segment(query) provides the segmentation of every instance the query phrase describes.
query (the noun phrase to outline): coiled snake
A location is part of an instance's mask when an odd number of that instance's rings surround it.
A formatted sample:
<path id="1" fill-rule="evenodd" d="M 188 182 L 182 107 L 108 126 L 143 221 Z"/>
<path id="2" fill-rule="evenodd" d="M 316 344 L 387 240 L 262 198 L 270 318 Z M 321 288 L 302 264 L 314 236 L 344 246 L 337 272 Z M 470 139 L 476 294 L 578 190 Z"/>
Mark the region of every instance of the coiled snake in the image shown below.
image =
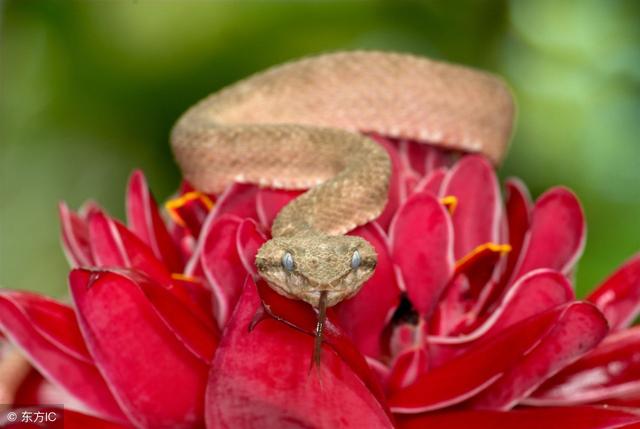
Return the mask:
<path id="1" fill-rule="evenodd" d="M 348 52 L 318 56 L 278 66 L 250 77 L 209 96 L 191 108 L 179 119 L 172 132 L 171 142 L 175 157 L 186 179 L 198 189 L 217 194 L 233 181 L 287 189 L 310 189 L 283 208 L 272 225 L 272 239 L 261 247 L 256 258 L 256 265 L 261 276 L 280 294 L 305 301 L 319 310 L 319 321 L 316 340 L 316 359 L 319 352 L 325 308 L 354 295 L 374 272 L 377 255 L 370 244 L 358 237 L 344 236 L 346 232 L 377 217 L 385 206 L 391 169 L 388 156 L 384 149 L 360 133 L 366 132 L 444 146 L 468 152 L 481 152 L 496 164 L 500 161 L 510 138 L 514 109 L 512 98 L 501 80 L 486 73 L 410 55 L 378 52 Z"/>

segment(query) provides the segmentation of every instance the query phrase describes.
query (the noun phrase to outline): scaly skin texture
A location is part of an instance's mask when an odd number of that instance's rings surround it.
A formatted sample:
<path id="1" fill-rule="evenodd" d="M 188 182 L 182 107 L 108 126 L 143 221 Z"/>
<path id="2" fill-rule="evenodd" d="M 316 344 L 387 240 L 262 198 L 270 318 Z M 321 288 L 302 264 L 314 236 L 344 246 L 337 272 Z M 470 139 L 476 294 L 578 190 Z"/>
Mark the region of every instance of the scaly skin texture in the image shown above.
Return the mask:
<path id="1" fill-rule="evenodd" d="M 514 108 L 510 93 L 499 79 L 485 73 L 409 55 L 374 52 L 352 52 L 324 55 L 289 63 L 252 76 L 204 99 L 185 113 L 173 129 L 171 140 L 176 159 L 186 179 L 200 190 L 215 193 L 234 181 L 288 189 L 311 189 L 287 205 L 278 215 L 272 227 L 272 239 L 259 250 L 256 261 L 259 272 L 276 291 L 286 296 L 303 300 L 317 308 L 322 292 L 326 293 L 326 305 L 331 306 L 354 295 L 373 273 L 376 261 L 375 251 L 365 240 L 342 234 L 377 217 L 386 204 L 391 162 L 383 148 L 356 132 L 368 132 L 440 145 L 469 152 L 482 152 L 496 164 L 501 160 L 510 139 Z M 284 262 L 284 254 L 290 254 L 290 270 Z M 361 260 L 356 268 L 352 262 L 356 259 Z"/>

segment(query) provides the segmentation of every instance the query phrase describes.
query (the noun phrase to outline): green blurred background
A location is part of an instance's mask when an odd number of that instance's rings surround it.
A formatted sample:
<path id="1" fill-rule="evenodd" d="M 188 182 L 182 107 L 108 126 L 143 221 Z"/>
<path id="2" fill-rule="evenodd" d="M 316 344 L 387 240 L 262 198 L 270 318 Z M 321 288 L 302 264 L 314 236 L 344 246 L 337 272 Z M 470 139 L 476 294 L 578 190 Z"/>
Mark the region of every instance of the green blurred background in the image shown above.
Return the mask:
<path id="1" fill-rule="evenodd" d="M 15 0 L 2 3 L 0 30 L 0 187 L 0 286 L 33 289 L 56 295 L 65 294 L 67 266 L 58 242 L 57 202 L 64 199 L 74 208 L 89 198 L 99 201 L 110 213 L 122 218 L 124 188 L 131 169 L 142 167 L 157 198 L 164 199 L 176 188 L 179 178 L 168 147 L 168 133 L 177 116 L 202 96 L 243 76 L 289 59 L 323 51 L 364 48 L 406 51 L 493 70 L 505 76 L 513 87 L 519 106 L 518 126 L 510 154 L 500 176 L 518 175 L 526 181 L 535 197 L 552 185 L 565 184 L 579 193 L 588 217 L 588 243 L 576 277 L 582 295 L 640 247 L 640 25 L 640 1 L 475 1 L 241 2 L 127 1 L 64 2 Z"/>

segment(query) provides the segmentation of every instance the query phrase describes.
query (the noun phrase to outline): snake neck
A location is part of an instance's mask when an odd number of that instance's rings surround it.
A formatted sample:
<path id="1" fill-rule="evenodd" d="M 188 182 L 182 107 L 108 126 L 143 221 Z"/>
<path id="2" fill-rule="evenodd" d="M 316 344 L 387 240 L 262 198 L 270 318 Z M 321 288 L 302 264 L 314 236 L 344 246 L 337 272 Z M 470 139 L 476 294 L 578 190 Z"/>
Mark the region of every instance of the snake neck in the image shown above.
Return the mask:
<path id="1" fill-rule="evenodd" d="M 301 234 L 323 234 L 331 236 L 344 234 L 376 218 L 382 211 L 387 199 L 391 169 L 391 163 L 386 150 L 368 138 L 354 133 L 342 132 L 342 146 L 334 143 L 339 154 L 336 174 L 311 189 L 284 207 L 274 221 L 271 232 L 273 237 L 288 237 Z"/>

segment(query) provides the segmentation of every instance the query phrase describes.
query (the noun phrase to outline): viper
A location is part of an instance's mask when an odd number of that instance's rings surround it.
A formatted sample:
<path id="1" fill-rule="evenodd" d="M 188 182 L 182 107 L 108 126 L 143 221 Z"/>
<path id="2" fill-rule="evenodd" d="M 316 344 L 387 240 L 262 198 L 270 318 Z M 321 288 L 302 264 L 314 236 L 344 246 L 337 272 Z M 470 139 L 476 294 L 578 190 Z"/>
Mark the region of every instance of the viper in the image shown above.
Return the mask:
<path id="1" fill-rule="evenodd" d="M 406 54 L 375 52 L 344 52 L 311 57 L 281 65 L 249 77 L 203 99 L 179 118 L 171 134 L 172 149 L 184 177 L 199 190 L 217 194 L 234 181 L 282 189 L 309 189 L 279 211 L 272 226 L 271 239 L 258 250 L 255 263 L 259 273 L 275 291 L 290 298 L 303 300 L 316 308 L 318 315 L 314 361 L 319 362 L 326 308 L 355 295 L 375 271 L 376 251 L 362 238 L 344 235 L 349 231 L 376 218 L 385 207 L 391 171 L 390 160 L 385 150 L 365 135 L 371 133 L 469 152 L 481 152 L 496 165 L 500 162 L 511 135 L 515 107 L 509 90 L 500 78 L 481 71 Z"/>

